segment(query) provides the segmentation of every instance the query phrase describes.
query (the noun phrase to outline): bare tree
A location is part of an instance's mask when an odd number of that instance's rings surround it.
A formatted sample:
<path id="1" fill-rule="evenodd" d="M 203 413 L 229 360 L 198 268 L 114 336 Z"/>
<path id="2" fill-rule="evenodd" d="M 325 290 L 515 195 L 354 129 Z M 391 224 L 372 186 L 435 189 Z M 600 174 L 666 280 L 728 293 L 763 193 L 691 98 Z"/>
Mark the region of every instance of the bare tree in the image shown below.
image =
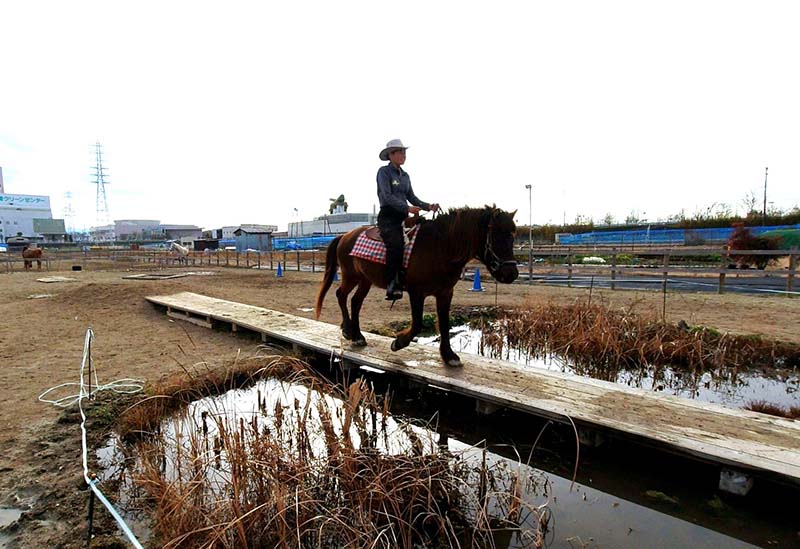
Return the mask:
<path id="1" fill-rule="evenodd" d="M 757 207 L 759 200 L 756 191 L 750 190 L 741 201 L 743 207 L 745 212 L 745 216 L 748 217 L 755 215 L 756 217 L 759 213 Z"/>

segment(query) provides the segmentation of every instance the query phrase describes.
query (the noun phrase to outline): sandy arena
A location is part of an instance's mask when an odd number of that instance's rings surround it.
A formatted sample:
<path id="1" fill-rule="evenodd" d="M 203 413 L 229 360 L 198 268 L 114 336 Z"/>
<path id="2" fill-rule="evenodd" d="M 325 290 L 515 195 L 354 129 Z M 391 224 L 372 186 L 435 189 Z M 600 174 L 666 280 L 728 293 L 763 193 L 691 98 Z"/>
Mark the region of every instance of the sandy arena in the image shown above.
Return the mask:
<path id="1" fill-rule="evenodd" d="M 249 269 L 197 268 L 215 274 L 154 281 L 122 279 L 129 272 L 120 270 L 68 272 L 22 272 L 0 275 L 0 311 L 3 326 L 0 332 L 1 379 L 6 394 L 0 405 L 4 425 L 0 437 L 0 507 L 25 510 L 18 522 L 0 536 L 0 547 L 77 547 L 85 545 L 87 498 L 83 485 L 80 458 L 80 431 L 77 423 L 59 421 L 61 409 L 38 402 L 38 395 L 54 385 L 77 380 L 86 329 L 91 326 L 96 334 L 93 355 L 101 383 L 125 377 L 153 380 L 177 369 L 204 361 L 213 365 L 241 354 L 253 354 L 259 342 L 222 331 L 215 331 L 169 319 L 144 300 L 144 296 L 190 291 L 313 318 L 313 307 L 321 274 L 289 272 L 277 279 L 274 272 Z M 800 299 L 770 296 L 669 293 L 667 299 L 667 321 L 685 320 L 691 325 L 704 325 L 723 331 L 756 334 L 800 343 Z M 518 284 L 497 287 L 485 281 L 486 293 L 469 293 L 470 281 L 457 285 L 453 308 L 498 304 L 508 306 L 543 302 L 566 303 L 587 297 L 588 290 Z M 407 299 L 397 303 L 391 312 L 379 289 L 373 289 L 362 309 L 362 328 L 367 331 L 386 327 L 390 321 L 410 319 Z M 639 312 L 661 312 L 661 293 L 594 290 L 593 299 L 602 299 L 612 307 L 627 307 Z M 321 321 L 339 324 L 339 313 L 332 290 L 327 297 Z M 46 284 L 35 280 L 43 276 L 69 276 L 76 281 Z M 426 312 L 435 312 L 432 298 L 426 302 Z"/>

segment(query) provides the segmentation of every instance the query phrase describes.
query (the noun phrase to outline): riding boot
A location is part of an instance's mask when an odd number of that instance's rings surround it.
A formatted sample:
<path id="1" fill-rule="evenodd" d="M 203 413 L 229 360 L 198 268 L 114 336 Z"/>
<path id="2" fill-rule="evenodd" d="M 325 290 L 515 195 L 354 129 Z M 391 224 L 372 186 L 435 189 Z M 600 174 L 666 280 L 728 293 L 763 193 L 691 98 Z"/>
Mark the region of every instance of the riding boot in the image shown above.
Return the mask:
<path id="1" fill-rule="evenodd" d="M 394 301 L 401 299 L 403 295 L 402 282 L 402 276 L 399 271 L 395 276 L 389 283 L 387 287 L 385 300 Z"/>

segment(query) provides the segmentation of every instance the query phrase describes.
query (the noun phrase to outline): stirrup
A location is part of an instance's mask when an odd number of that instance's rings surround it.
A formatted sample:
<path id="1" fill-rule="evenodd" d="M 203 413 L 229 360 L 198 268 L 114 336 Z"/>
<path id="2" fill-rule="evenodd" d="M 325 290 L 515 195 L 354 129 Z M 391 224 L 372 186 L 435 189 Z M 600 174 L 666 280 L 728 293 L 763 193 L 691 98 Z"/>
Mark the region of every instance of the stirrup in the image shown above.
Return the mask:
<path id="1" fill-rule="evenodd" d="M 402 299 L 403 295 L 403 292 L 399 290 L 396 291 L 391 293 L 387 293 L 385 299 L 387 301 L 391 301 L 393 302 Z"/>
<path id="2" fill-rule="evenodd" d="M 398 275 L 387 285 L 386 295 L 385 299 L 388 301 L 395 301 L 401 299 L 403 295 L 402 285 Z"/>

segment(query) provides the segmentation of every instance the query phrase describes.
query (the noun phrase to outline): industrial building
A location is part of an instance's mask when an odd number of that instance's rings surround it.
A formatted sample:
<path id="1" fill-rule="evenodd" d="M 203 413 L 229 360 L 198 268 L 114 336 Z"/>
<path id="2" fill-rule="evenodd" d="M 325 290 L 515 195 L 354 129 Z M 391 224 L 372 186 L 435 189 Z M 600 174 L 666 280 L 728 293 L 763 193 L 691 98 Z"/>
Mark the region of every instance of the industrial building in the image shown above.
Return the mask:
<path id="1" fill-rule="evenodd" d="M 183 244 L 191 244 L 194 240 L 202 238 L 202 229 L 194 225 L 161 224 L 159 220 L 115 220 L 113 224 L 90 228 L 90 235 L 93 241 L 100 242 L 144 240 L 174 240 L 179 241 Z"/>
<path id="2" fill-rule="evenodd" d="M 67 238 L 63 219 L 53 220 L 50 206 L 50 200 L 48 196 L 10 194 L 0 193 L 0 242 L 5 242 L 9 238 L 20 236 L 34 242 L 64 242 Z"/>
<path id="3" fill-rule="evenodd" d="M 375 225 L 377 222 L 377 214 L 373 213 L 348 213 L 341 208 L 337 208 L 333 213 L 317 217 L 309 221 L 304 221 L 290 222 L 288 225 L 288 238 L 296 238 L 312 236 L 319 236 L 343 234 L 353 229 L 366 225 Z"/>

